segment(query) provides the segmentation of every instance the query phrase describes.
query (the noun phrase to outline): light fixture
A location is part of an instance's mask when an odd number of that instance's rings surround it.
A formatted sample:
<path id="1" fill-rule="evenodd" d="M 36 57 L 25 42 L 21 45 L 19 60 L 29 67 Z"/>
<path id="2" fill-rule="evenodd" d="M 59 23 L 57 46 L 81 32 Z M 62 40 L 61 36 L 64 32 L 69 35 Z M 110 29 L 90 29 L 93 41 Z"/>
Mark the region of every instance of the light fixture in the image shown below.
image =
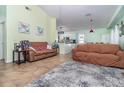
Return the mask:
<path id="1" fill-rule="evenodd" d="M 64 31 L 65 29 L 64 25 L 63 27 L 62 15 L 62 6 L 59 6 L 59 11 L 58 24 L 58 28 L 57 26 L 58 31 Z"/>
<path id="2" fill-rule="evenodd" d="M 93 20 L 91 18 L 90 20 L 91 26 L 90 33 L 94 32 L 93 28 L 92 27 L 93 22 L 92 24 Z"/>
<path id="3" fill-rule="evenodd" d="M 88 17 L 90 24 L 90 32 L 89 30 L 90 33 L 94 32 L 93 25 L 93 20 L 91 16 L 91 13 L 86 14 L 87 18 Z"/>
<path id="4" fill-rule="evenodd" d="M 29 11 L 31 11 L 31 9 L 27 6 L 25 6 L 25 9 Z"/>
<path id="5" fill-rule="evenodd" d="M 59 14 L 58 19 L 58 28 L 57 26 L 58 31 L 61 31 L 63 27 L 62 28 L 61 19 L 61 6 L 59 6 L 59 12 L 58 16 Z"/>

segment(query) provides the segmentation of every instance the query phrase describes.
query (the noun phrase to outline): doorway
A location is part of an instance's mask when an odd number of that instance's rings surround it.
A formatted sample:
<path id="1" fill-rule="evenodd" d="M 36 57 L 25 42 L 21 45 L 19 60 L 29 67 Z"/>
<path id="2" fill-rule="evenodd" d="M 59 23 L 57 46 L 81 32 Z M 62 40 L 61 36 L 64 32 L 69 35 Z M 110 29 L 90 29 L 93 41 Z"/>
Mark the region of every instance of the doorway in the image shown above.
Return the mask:
<path id="1" fill-rule="evenodd" d="M 4 60 L 4 22 L 0 22 L 0 62 L 3 62 Z"/>

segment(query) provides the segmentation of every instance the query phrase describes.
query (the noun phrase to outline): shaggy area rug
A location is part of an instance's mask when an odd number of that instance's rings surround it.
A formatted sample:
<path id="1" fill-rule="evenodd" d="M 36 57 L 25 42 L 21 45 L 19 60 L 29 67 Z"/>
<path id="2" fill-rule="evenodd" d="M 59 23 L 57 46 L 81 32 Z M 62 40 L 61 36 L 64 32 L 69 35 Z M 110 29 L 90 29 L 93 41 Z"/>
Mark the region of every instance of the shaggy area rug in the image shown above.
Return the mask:
<path id="1" fill-rule="evenodd" d="M 124 87 L 124 69 L 113 68 L 109 67 L 105 67 L 91 64 L 81 63 L 73 61 L 69 61 L 71 62 L 66 62 L 60 65 L 48 73 L 42 76 L 41 77 L 39 80 L 35 80 L 30 84 L 26 85 L 29 87 Z"/>

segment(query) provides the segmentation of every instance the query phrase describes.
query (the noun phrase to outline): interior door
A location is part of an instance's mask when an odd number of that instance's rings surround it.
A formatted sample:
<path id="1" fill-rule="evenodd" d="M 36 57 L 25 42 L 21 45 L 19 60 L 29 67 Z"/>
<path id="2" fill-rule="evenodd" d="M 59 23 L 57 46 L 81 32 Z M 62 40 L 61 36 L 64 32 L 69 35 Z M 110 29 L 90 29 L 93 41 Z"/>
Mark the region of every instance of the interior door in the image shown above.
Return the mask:
<path id="1" fill-rule="evenodd" d="M 3 59 L 3 24 L 0 23 L 0 60 Z"/>

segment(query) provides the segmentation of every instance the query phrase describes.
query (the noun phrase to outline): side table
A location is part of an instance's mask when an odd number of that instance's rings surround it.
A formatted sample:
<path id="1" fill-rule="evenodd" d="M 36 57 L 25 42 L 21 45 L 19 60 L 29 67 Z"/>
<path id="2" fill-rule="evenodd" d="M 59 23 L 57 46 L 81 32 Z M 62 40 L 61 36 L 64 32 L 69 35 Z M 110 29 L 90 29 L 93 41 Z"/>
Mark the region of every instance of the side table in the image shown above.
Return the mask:
<path id="1" fill-rule="evenodd" d="M 13 50 L 13 63 L 15 63 L 16 61 L 17 64 L 26 63 L 26 56 L 27 52 L 28 51 L 24 50 L 19 51 Z M 18 56 L 17 59 L 18 60 L 15 60 L 15 56 L 16 52 Z M 23 58 L 23 60 L 21 60 L 21 59 L 21 54 Z"/>

